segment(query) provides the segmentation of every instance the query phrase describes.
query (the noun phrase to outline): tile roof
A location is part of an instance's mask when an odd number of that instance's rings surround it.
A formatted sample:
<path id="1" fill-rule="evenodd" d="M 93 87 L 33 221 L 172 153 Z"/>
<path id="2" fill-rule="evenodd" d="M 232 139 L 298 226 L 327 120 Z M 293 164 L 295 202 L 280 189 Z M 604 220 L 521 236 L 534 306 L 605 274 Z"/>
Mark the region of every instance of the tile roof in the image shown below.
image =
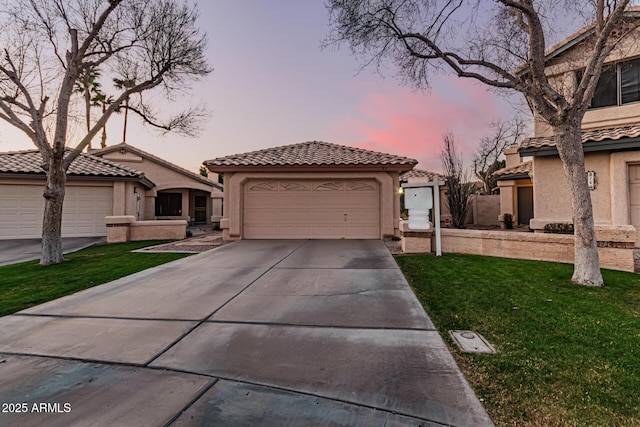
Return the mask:
<path id="1" fill-rule="evenodd" d="M 134 169 L 94 156 L 82 152 L 71 164 L 67 172 L 67 176 L 109 177 L 135 178 L 140 179 L 144 178 L 144 174 Z M 21 151 L 0 153 L 0 173 L 31 174 L 40 174 L 44 175 L 45 171 L 41 167 L 43 160 L 39 150 L 27 150 Z"/>
<path id="2" fill-rule="evenodd" d="M 531 176 L 532 168 L 532 161 L 526 161 L 515 166 L 507 168 L 503 168 L 496 171 L 492 174 L 497 180 L 503 179 L 511 179 L 524 177 Z"/>
<path id="3" fill-rule="evenodd" d="M 640 125 L 630 125 L 632 126 L 617 127 L 604 129 L 588 130 L 582 132 L 582 143 L 591 142 L 612 141 L 619 140 L 623 138 L 636 138 L 640 137 Z M 554 136 L 548 136 L 546 137 L 537 137 L 527 138 L 523 140 L 519 147 L 520 150 L 536 151 L 542 149 L 555 147 L 556 143 Z"/>
<path id="4" fill-rule="evenodd" d="M 440 174 L 424 170 L 418 169 L 412 169 L 412 170 L 405 172 L 400 175 L 400 183 L 406 183 L 411 178 L 422 178 L 426 177 L 430 181 L 434 181 L 435 179 L 446 180 L 444 176 Z"/>
<path id="5" fill-rule="evenodd" d="M 92 151 L 91 154 L 98 157 L 108 153 L 122 150 L 126 150 L 165 166 L 170 169 L 206 184 L 217 188 L 221 190 L 224 189 L 222 185 L 208 178 L 188 170 L 145 151 L 131 145 L 125 143 L 121 143 L 116 145 L 110 146 L 105 148 Z"/>
<path id="6" fill-rule="evenodd" d="M 417 164 L 417 160 L 410 158 L 318 141 L 300 143 L 222 157 L 206 161 L 202 163 L 207 166 L 238 167 L 270 166 L 268 167 L 287 166 L 405 166 L 405 171 Z"/>

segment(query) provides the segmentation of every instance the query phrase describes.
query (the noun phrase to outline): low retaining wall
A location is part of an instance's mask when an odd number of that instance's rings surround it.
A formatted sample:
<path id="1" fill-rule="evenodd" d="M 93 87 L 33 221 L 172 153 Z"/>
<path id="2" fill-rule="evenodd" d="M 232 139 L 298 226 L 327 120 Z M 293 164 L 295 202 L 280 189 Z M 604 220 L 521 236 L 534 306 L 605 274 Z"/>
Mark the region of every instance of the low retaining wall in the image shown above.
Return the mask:
<path id="1" fill-rule="evenodd" d="M 107 243 L 116 243 L 132 241 L 155 240 L 178 240 L 186 238 L 187 221 L 183 220 L 153 220 L 137 221 L 134 216 L 109 216 L 105 218 L 107 230 Z"/>
<path id="2" fill-rule="evenodd" d="M 459 253 L 510 258 L 570 263 L 574 263 L 574 235 L 568 235 L 502 231 L 494 230 L 441 229 L 442 252 Z M 601 268 L 634 272 L 634 249 L 636 238 L 636 232 L 635 227 L 628 225 L 623 226 L 595 226 Z M 402 239 L 402 250 L 406 253 L 427 253 L 434 252 L 433 241 L 433 230 L 411 230 L 406 221 L 401 221 L 400 228 Z"/>
<path id="3" fill-rule="evenodd" d="M 497 231 L 446 229 L 441 230 L 443 252 L 472 254 L 510 258 L 561 262 L 574 263 L 574 235 L 568 235 L 518 232 Z M 596 235 L 598 242 L 600 263 L 602 268 L 634 272 L 633 252 L 636 238 L 636 232 L 634 226 L 596 226 Z"/>

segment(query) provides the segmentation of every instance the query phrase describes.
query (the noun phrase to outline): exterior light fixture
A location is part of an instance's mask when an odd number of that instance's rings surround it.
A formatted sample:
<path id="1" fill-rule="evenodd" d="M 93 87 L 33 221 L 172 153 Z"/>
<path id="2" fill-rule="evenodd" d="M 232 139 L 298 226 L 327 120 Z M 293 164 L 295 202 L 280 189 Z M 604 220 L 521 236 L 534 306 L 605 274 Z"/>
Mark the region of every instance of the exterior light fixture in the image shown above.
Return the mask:
<path id="1" fill-rule="evenodd" d="M 596 172 L 594 171 L 587 171 L 587 176 L 588 186 L 591 191 L 595 190 L 597 181 L 596 178 Z"/>

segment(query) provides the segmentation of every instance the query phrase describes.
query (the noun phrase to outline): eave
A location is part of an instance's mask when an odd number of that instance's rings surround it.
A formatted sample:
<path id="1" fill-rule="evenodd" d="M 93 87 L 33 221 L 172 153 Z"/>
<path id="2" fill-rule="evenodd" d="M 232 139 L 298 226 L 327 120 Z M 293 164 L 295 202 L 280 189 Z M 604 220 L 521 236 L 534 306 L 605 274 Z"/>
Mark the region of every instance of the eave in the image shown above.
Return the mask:
<path id="1" fill-rule="evenodd" d="M 583 143 L 583 150 L 585 153 L 590 152 L 624 151 L 635 151 L 640 150 L 640 137 L 638 138 L 630 138 L 606 141 L 587 141 Z M 528 148 L 520 149 L 519 152 L 521 156 L 532 156 L 536 157 L 547 156 L 558 156 L 558 151 L 555 145 L 550 147 L 534 148 Z"/>
<path id="2" fill-rule="evenodd" d="M 234 172 L 271 172 L 275 173 L 280 172 L 390 172 L 394 171 L 401 172 L 405 172 L 414 168 L 415 164 L 407 165 L 285 165 L 264 165 L 248 166 L 226 165 L 209 165 L 205 164 L 208 170 L 215 173 Z"/>

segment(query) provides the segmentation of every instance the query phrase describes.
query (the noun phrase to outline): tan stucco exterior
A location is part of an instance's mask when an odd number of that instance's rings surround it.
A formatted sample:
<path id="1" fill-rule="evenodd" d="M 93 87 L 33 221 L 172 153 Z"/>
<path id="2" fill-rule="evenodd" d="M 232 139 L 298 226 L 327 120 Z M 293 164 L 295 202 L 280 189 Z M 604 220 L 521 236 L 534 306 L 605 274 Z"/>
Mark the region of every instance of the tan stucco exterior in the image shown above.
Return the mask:
<path id="1" fill-rule="evenodd" d="M 612 229 L 632 225 L 639 229 L 640 224 L 633 224 L 630 212 L 630 204 L 629 165 L 640 164 L 640 151 L 634 145 L 634 139 L 626 138 L 630 142 L 625 151 L 607 149 L 607 139 L 590 142 L 590 148 L 585 153 L 585 170 L 595 172 L 595 188 L 590 191 L 595 225 Z M 533 167 L 534 218 L 530 222 L 530 226 L 534 231 L 541 232 L 547 223 L 572 223 L 573 219 L 569 185 L 565 176 L 563 164 L 556 152 L 542 148 L 539 152 L 534 150 Z M 576 84 L 577 75 L 584 67 L 586 63 L 585 48 L 590 47 L 589 38 L 585 42 L 560 47 L 547 62 L 546 72 L 555 88 L 562 92 Z M 588 131 L 640 125 L 640 101 L 621 105 L 589 109 L 586 113 L 582 122 L 582 131 Z M 605 66 L 624 61 L 640 58 L 640 44 L 638 38 L 639 31 L 628 37 L 608 56 Z M 520 184 L 515 181 L 501 181 L 501 209 L 504 213 L 511 209 L 515 212 L 514 189 Z M 551 127 L 537 116 L 534 117 L 534 138 L 554 136 Z"/>
<path id="2" fill-rule="evenodd" d="M 133 147 L 124 146 L 112 152 L 109 148 L 92 153 L 103 158 L 140 171 L 156 185 L 153 189 L 147 190 L 132 185 L 117 189 L 118 198 L 118 209 L 115 215 L 133 215 L 139 220 L 179 219 L 194 223 L 195 217 L 195 210 L 194 201 L 196 196 L 206 196 L 206 223 L 218 223 L 222 216 L 222 207 L 223 193 L 219 188 L 195 177 L 180 168 L 165 161 L 149 155 Z M 155 216 L 155 199 L 160 192 L 182 193 L 182 216 Z"/>
<path id="3" fill-rule="evenodd" d="M 346 170 L 329 172 L 315 171 L 305 172 L 301 171 L 291 172 L 278 171 L 270 172 L 261 171 L 251 172 L 224 172 L 224 194 L 225 200 L 223 217 L 220 224 L 223 231 L 223 239 L 228 240 L 244 239 L 243 224 L 244 185 L 253 180 L 352 180 L 373 179 L 379 184 L 379 201 L 380 237 L 399 235 L 398 229 L 400 218 L 400 203 L 398 190 L 399 186 L 399 171 L 391 171 L 351 172 Z"/>

